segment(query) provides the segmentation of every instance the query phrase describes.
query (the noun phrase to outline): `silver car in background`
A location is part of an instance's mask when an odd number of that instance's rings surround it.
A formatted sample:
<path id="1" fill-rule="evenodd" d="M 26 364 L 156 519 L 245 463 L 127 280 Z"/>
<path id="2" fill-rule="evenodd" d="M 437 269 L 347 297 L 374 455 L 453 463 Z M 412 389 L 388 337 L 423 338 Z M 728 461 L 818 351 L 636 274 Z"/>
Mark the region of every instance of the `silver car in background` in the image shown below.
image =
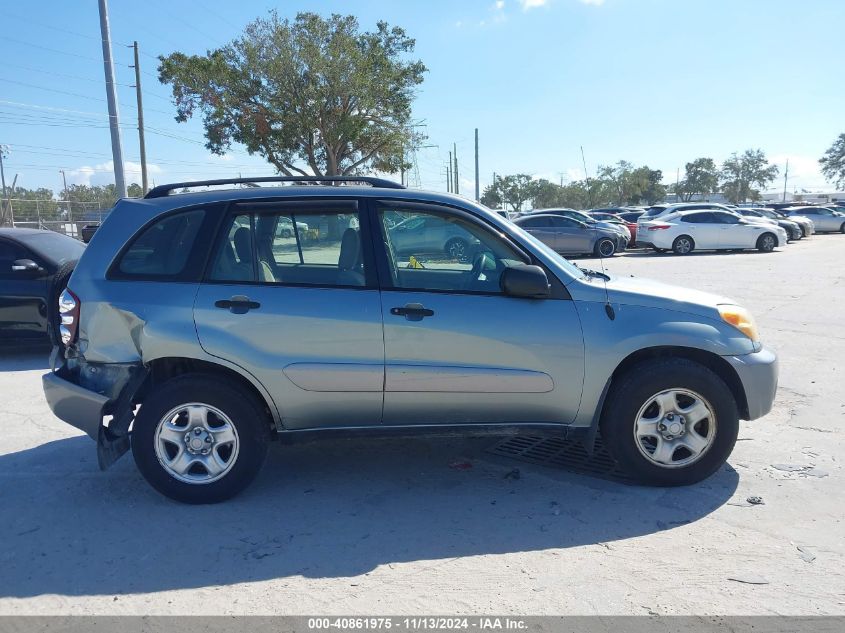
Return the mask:
<path id="1" fill-rule="evenodd" d="M 611 229 L 587 224 L 565 216 L 555 214 L 533 213 L 516 219 L 514 223 L 544 243 L 557 253 L 565 255 L 575 255 L 592 254 L 603 257 L 612 257 L 617 251 L 620 243 L 620 239 L 617 232 Z"/>
<path id="2" fill-rule="evenodd" d="M 815 206 L 797 206 L 784 209 L 783 211 L 788 217 L 801 216 L 808 218 L 813 222 L 816 232 L 838 232 L 845 233 L 845 215 L 837 211 L 825 207 Z"/>

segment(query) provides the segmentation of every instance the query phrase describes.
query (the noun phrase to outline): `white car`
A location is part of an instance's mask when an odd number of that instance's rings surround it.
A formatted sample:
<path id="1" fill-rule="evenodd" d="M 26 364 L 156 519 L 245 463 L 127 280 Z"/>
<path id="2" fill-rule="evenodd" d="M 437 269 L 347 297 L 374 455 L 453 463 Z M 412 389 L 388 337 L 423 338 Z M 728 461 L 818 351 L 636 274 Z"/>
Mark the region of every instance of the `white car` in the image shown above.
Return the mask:
<path id="1" fill-rule="evenodd" d="M 787 235 L 785 230 L 776 225 L 751 223 L 731 212 L 715 210 L 692 210 L 675 212 L 657 219 L 638 224 L 638 243 L 653 248 L 658 251 L 672 250 L 677 254 L 687 255 L 694 250 L 757 249 L 763 252 L 768 252 L 787 243 Z"/>
<path id="2" fill-rule="evenodd" d="M 794 216 L 802 216 L 808 218 L 812 221 L 817 232 L 840 232 L 845 233 L 845 215 L 831 209 L 824 207 L 817 207 L 806 206 L 802 207 L 793 207 L 782 210 L 790 219 Z"/>

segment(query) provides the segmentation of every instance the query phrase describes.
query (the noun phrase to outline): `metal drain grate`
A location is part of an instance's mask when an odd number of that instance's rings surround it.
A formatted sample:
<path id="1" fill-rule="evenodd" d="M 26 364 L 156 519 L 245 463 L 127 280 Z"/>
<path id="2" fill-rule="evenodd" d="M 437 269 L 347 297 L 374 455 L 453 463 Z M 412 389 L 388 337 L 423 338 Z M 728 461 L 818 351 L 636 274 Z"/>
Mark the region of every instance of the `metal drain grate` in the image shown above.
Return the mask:
<path id="1" fill-rule="evenodd" d="M 601 437 L 597 437 L 594 451 L 591 456 L 579 441 L 556 437 L 515 436 L 507 438 L 487 450 L 491 453 L 529 463 L 552 467 L 627 483 L 633 483 L 630 477 L 622 472 L 601 441 Z"/>

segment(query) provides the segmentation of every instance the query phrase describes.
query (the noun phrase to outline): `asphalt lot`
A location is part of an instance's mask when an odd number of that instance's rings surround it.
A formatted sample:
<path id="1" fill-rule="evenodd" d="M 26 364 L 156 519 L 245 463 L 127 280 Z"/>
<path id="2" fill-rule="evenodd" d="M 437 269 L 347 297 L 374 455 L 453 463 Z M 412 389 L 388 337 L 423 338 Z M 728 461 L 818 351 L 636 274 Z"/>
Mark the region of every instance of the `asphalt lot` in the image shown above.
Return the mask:
<path id="1" fill-rule="evenodd" d="M 603 263 L 613 274 L 645 276 L 727 295 L 752 309 L 765 341 L 781 356 L 781 385 L 773 413 L 743 426 L 731 463 L 706 482 L 683 489 L 643 488 L 516 462 L 485 453 L 492 440 L 335 441 L 294 446 L 274 445 L 260 479 L 235 501 L 212 507 L 183 506 L 159 496 L 141 478 L 128 455 L 106 473 L 98 472 L 93 443 L 53 417 L 43 399 L 39 377 L 48 368 L 44 353 L 4 353 L 0 359 L 0 614 L 105 614 L 352 613 L 359 614 L 504 613 L 527 614 L 845 614 L 845 487 L 843 483 L 845 404 L 845 267 L 845 235 L 818 235 L 770 253 L 695 254 L 685 257 L 632 252 Z M 586 258 L 580 264 L 598 268 L 602 262 Z M 762 497 L 762 506 L 746 502 L 751 496 Z M 451 468 L 455 461 L 472 465 L 466 469 Z M 504 476 L 516 467 L 520 478 Z"/>

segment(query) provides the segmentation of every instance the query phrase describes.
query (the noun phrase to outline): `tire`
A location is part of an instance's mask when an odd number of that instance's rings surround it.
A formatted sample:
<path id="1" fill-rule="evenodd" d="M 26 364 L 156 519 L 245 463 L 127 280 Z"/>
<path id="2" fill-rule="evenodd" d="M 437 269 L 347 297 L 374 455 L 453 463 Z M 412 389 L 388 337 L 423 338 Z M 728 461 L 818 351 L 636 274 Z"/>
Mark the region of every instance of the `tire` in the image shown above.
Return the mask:
<path id="1" fill-rule="evenodd" d="M 598 257 L 612 257 L 616 251 L 616 243 L 611 239 L 607 238 L 599 239 L 594 246 L 594 255 Z"/>
<path id="2" fill-rule="evenodd" d="M 840 232 L 844 234 L 845 234 L 845 222 L 843 222 L 843 223 L 840 227 Z"/>
<path id="3" fill-rule="evenodd" d="M 757 250 L 765 253 L 772 252 L 777 245 L 777 239 L 775 235 L 771 233 L 765 233 L 758 238 L 756 245 Z"/>
<path id="4" fill-rule="evenodd" d="M 48 294 L 47 309 L 47 313 L 48 335 L 53 346 L 59 348 L 60 356 L 64 354 L 65 347 L 61 340 L 60 329 L 61 321 L 59 311 L 59 298 L 61 294 L 65 289 L 76 265 L 76 261 L 72 261 L 61 265 L 52 278 Z"/>
<path id="5" fill-rule="evenodd" d="M 736 443 L 739 426 L 738 410 L 733 394 L 723 380 L 709 369 L 693 361 L 679 358 L 669 358 L 645 361 L 634 366 L 614 382 L 608 395 L 600 423 L 602 438 L 609 451 L 624 471 L 642 483 L 661 486 L 677 486 L 694 484 L 712 475 L 726 462 Z M 664 425 L 683 423 L 683 406 L 671 423 L 646 405 L 656 406 L 653 399 L 657 395 L 676 393 L 684 392 L 673 400 L 685 407 L 695 400 L 686 394 L 693 394 L 709 413 L 709 417 L 696 421 L 692 432 L 683 432 L 670 440 L 638 434 L 638 429 L 647 428 L 649 419 L 654 418 Z M 696 455 L 685 446 L 685 442 L 701 442 L 705 434 L 707 445 Z M 657 463 L 659 445 L 656 440 L 668 446 L 659 456 L 669 455 L 670 465 Z M 645 420 L 642 427 L 638 424 L 638 420 Z M 654 444 L 654 453 L 649 452 Z"/>
<path id="6" fill-rule="evenodd" d="M 675 254 L 682 255 L 686 255 L 692 252 L 695 247 L 695 242 L 689 235 L 681 235 L 673 241 L 672 249 Z"/>
<path id="7" fill-rule="evenodd" d="M 293 237 L 292 231 L 288 229 L 283 229 L 281 233 L 281 237 L 286 239 L 289 238 Z"/>
<path id="8" fill-rule="evenodd" d="M 187 504 L 204 504 L 221 502 L 237 495 L 253 481 L 265 460 L 270 431 L 270 421 L 263 405 L 252 395 L 217 377 L 195 374 L 176 377 L 157 387 L 146 397 L 133 424 L 131 443 L 133 457 L 140 472 L 155 489 L 167 497 Z M 180 408 L 184 411 L 189 404 L 197 410 L 204 406 L 207 414 L 204 424 L 201 416 L 197 416 L 195 428 L 184 412 L 176 413 Z M 181 444 L 189 439 L 203 446 L 210 442 L 207 455 L 192 451 L 199 446 L 186 447 Z M 164 464 L 169 458 L 175 463 L 181 454 L 187 457 L 170 468 Z M 220 469 L 215 475 L 203 465 L 202 460 Z M 196 462 L 186 469 L 178 467 L 189 461 Z M 182 480 L 173 474 L 178 469 L 183 473 Z M 171 417 L 177 421 L 176 425 L 167 424 Z M 201 429 L 196 438 L 190 433 Z"/>
<path id="9" fill-rule="evenodd" d="M 804 238 L 808 237 L 808 233 L 807 228 L 803 225 L 801 225 L 800 228 L 802 236 L 802 238 Z"/>
<path id="10" fill-rule="evenodd" d="M 452 238 L 446 242 L 444 249 L 445 253 L 457 261 L 464 262 L 469 261 L 469 246 L 467 242 L 460 238 Z"/>

